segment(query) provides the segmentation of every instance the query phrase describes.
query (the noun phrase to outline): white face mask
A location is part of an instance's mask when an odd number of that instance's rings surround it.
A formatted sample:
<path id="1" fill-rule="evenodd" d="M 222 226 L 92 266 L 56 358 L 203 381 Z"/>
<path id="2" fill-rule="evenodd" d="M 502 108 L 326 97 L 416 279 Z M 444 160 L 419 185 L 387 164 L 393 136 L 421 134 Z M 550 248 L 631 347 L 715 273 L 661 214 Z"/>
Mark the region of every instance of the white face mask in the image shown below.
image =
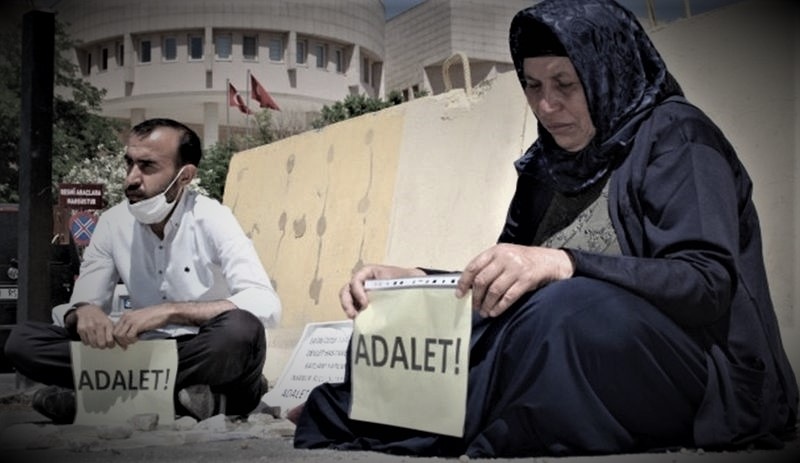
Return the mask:
<path id="1" fill-rule="evenodd" d="M 183 166 L 178 172 L 175 177 L 165 189 L 162 193 L 147 199 L 142 200 L 135 203 L 128 202 L 128 208 L 132 215 L 140 222 L 144 224 L 154 224 L 159 223 L 165 219 L 175 206 L 179 195 L 176 195 L 176 200 L 169 204 L 166 198 L 166 193 L 173 185 L 179 177 L 183 170 Z"/>

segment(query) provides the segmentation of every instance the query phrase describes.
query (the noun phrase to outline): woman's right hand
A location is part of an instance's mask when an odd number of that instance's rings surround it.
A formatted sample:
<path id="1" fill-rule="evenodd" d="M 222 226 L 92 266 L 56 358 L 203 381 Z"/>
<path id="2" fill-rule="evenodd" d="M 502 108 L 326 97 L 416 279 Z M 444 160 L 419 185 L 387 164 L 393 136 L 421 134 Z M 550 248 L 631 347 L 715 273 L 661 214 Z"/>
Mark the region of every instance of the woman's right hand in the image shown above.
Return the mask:
<path id="1" fill-rule="evenodd" d="M 353 319 L 357 315 L 359 311 L 367 307 L 369 302 L 364 285 L 365 280 L 380 279 L 391 279 L 420 276 L 425 276 L 424 272 L 417 268 L 407 268 L 383 265 L 366 265 L 354 273 L 349 283 L 343 286 L 340 292 L 340 301 L 343 310 L 349 318 Z"/>

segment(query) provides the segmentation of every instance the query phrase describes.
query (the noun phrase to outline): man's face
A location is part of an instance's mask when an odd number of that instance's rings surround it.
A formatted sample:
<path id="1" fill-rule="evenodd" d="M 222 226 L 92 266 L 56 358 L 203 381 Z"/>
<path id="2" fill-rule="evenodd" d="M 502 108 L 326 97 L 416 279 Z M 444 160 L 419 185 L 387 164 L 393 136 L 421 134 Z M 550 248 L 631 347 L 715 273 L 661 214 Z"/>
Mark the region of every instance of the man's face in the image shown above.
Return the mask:
<path id="1" fill-rule="evenodd" d="M 178 149 L 181 135 L 179 131 L 168 127 L 158 127 L 145 137 L 140 137 L 134 134 L 129 138 L 124 158 L 127 166 L 127 172 L 125 180 L 125 194 L 128 200 L 132 203 L 155 196 L 163 192 L 174 178 L 179 169 Z M 174 184 L 166 194 L 168 202 L 173 201 L 181 189 Z M 184 183 L 180 178 L 176 183 Z"/>

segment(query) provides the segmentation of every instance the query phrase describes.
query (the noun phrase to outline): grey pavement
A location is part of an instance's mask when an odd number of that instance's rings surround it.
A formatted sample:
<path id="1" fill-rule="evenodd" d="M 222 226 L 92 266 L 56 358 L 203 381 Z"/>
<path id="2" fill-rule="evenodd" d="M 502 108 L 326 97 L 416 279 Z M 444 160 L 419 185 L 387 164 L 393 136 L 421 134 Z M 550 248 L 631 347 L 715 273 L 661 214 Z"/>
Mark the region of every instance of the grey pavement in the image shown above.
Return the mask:
<path id="1" fill-rule="evenodd" d="M 29 407 L 30 396 L 38 386 L 21 381 L 13 374 L 0 374 L 0 461 L 7 463 L 69 462 L 115 462 L 128 463 L 157 461 L 182 462 L 292 462 L 326 463 L 331 462 L 373 462 L 378 463 L 409 462 L 487 462 L 622 463 L 749 463 L 753 462 L 800 463 L 800 443 L 797 439 L 778 451 L 705 452 L 699 449 L 684 449 L 674 452 L 566 458 L 545 457 L 518 459 L 492 459 L 444 458 L 397 456 L 365 451 L 304 450 L 293 449 L 292 442 L 294 424 L 266 413 L 253 413 L 244 421 L 219 415 L 199 423 L 190 419 L 177 420 L 173 426 L 158 426 L 148 431 L 147 425 L 103 426 L 54 425 Z"/>

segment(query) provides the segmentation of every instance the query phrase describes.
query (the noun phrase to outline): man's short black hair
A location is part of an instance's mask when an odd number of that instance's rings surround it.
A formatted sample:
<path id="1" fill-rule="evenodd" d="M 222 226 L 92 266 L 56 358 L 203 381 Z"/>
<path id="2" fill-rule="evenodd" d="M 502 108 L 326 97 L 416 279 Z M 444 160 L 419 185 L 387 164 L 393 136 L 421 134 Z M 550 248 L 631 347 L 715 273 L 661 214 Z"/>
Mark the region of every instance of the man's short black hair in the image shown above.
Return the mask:
<path id="1" fill-rule="evenodd" d="M 189 164 L 198 166 L 202 156 L 202 149 L 200 140 L 197 134 L 186 125 L 174 120 L 165 118 L 154 118 L 143 121 L 132 128 L 131 133 L 139 137 L 146 137 L 156 129 L 162 127 L 168 127 L 179 131 L 182 133 L 179 144 L 178 150 L 181 166 Z"/>

